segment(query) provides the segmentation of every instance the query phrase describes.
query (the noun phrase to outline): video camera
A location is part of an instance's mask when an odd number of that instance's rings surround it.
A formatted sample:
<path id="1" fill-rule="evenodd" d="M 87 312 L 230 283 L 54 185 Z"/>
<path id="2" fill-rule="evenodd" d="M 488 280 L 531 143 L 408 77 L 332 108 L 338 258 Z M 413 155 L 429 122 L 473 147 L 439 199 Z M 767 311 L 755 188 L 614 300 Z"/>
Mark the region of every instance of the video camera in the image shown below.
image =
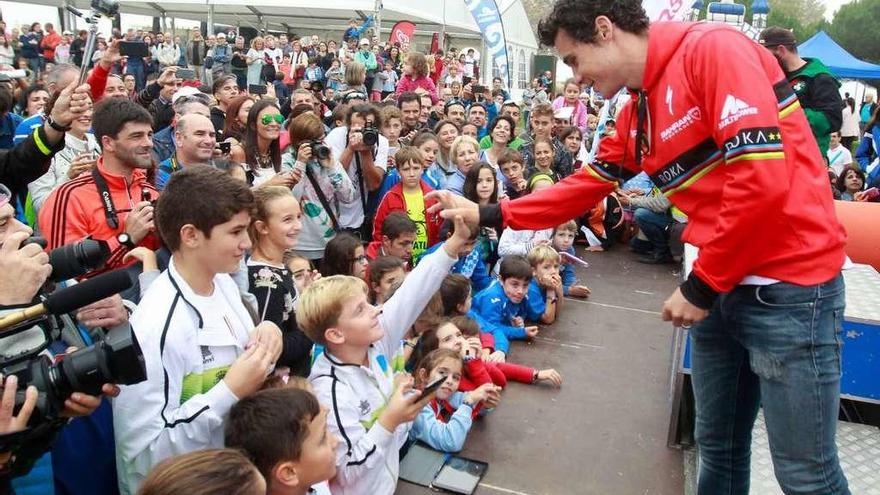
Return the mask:
<path id="1" fill-rule="evenodd" d="M 98 396 L 104 383 L 128 384 L 138 383 L 146 379 L 146 369 L 141 350 L 136 338 L 128 324 L 112 328 L 94 344 L 80 349 L 55 363 L 42 352 L 65 335 L 81 338 L 74 322 L 68 314 L 77 309 L 128 289 L 133 285 L 132 277 L 123 269 L 99 275 L 72 286 L 38 296 L 40 303 L 24 308 L 7 309 L 0 316 L 0 371 L 5 376 L 12 374 L 18 376 L 21 387 L 16 396 L 16 411 L 24 403 L 26 386 L 33 385 L 38 389 L 38 402 L 28 425 L 33 426 L 56 419 L 64 408 L 64 402 L 74 391 Z M 53 267 L 50 281 L 56 282 L 82 276 L 103 266 L 110 254 L 109 248 L 105 242 L 87 239 L 77 243 L 63 246 L 49 252 L 49 262 Z M 24 242 L 45 246 L 45 240 L 33 237 Z"/>

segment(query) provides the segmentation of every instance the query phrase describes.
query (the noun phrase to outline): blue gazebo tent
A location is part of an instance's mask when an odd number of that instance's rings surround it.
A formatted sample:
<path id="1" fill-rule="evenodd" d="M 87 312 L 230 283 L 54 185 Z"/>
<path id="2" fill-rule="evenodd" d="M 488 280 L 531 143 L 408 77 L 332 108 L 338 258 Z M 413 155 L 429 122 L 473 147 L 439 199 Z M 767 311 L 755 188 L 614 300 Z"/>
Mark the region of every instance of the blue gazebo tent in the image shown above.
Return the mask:
<path id="1" fill-rule="evenodd" d="M 798 52 L 802 57 L 817 58 L 823 62 L 837 77 L 848 79 L 880 79 L 880 65 L 862 61 L 850 54 L 838 44 L 824 31 L 820 31 L 808 40 L 799 45 Z"/>

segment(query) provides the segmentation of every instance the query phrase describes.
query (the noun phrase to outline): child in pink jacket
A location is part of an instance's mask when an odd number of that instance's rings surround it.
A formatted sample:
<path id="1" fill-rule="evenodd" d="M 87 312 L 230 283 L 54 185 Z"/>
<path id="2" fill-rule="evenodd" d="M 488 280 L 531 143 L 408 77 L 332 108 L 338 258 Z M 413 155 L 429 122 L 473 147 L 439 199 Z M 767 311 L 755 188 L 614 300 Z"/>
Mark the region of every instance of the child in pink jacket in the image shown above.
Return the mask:
<path id="1" fill-rule="evenodd" d="M 429 76 L 429 68 L 427 60 L 424 54 L 417 52 L 410 52 L 407 57 L 403 67 L 403 75 L 397 85 L 396 90 L 396 96 L 398 97 L 405 92 L 420 92 L 419 89 L 424 90 L 431 98 L 433 103 L 437 103 L 438 97 L 436 86 Z"/>

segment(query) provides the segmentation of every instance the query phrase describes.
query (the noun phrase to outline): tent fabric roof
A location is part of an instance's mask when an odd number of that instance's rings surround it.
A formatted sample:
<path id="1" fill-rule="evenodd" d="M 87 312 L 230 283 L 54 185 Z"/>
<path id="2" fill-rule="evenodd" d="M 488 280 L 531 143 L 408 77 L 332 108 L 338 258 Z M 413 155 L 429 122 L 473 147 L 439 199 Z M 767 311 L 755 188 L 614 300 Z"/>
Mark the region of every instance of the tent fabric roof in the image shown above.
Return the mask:
<path id="1" fill-rule="evenodd" d="M 820 59 L 834 74 L 841 78 L 862 79 L 880 79 L 880 66 L 867 62 L 861 61 L 849 53 L 838 44 L 823 30 L 798 46 L 798 52 L 802 56 Z"/>
<path id="2" fill-rule="evenodd" d="M 214 23 L 232 25 L 241 24 L 258 26 L 258 15 L 274 30 L 280 30 L 286 26 L 319 29 L 345 29 L 349 19 L 372 15 L 376 0 L 335 0 L 323 3 L 312 0 L 250 0 L 246 2 L 239 0 L 120 0 L 120 12 L 150 16 L 158 16 L 164 13 L 171 17 L 207 21 L 209 5 L 214 5 Z M 479 38 L 480 31 L 463 0 L 434 0 L 424 1 L 402 0 L 383 0 L 381 15 L 383 32 L 388 32 L 396 21 L 409 20 L 417 24 L 417 31 L 438 32 L 445 22 L 447 34 Z M 523 46 L 538 49 L 537 41 L 532 31 L 516 29 L 506 31 L 507 42 Z M 525 15 L 524 10 L 509 7 L 522 2 L 518 0 L 504 0 L 498 3 L 503 20 L 507 23 L 511 16 Z M 69 4 L 84 10 L 89 9 L 89 0 L 69 0 Z M 59 0 L 22 0 L 26 2 L 57 6 Z"/>

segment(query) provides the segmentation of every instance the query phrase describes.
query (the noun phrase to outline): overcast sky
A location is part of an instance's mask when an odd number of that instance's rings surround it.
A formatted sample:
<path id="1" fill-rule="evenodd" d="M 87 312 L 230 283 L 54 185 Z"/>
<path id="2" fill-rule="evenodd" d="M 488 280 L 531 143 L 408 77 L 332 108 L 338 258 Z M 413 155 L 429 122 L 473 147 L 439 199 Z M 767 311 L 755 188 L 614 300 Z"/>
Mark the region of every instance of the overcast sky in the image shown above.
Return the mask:
<path id="1" fill-rule="evenodd" d="M 826 7 L 826 17 L 829 21 L 833 20 L 834 13 L 841 5 L 846 4 L 851 2 L 853 0 L 824 0 Z"/>

